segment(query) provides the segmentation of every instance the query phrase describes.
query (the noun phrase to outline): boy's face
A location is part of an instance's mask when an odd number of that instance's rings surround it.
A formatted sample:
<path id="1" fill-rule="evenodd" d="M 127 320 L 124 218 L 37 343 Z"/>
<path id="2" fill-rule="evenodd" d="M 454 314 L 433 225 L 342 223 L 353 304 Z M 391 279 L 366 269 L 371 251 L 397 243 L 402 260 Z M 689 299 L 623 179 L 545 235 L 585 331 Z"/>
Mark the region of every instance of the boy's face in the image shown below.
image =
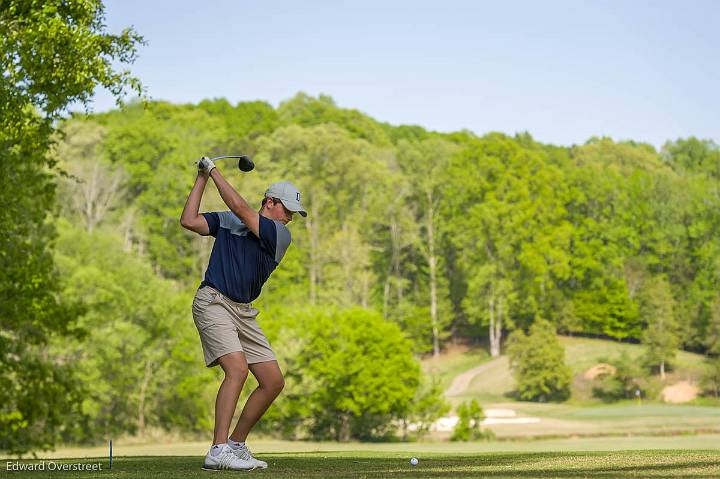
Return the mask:
<path id="1" fill-rule="evenodd" d="M 281 222 L 284 224 L 287 224 L 292 221 L 294 213 L 285 207 L 280 200 L 276 200 L 272 198 L 269 198 L 265 206 L 266 209 L 270 218 Z"/>

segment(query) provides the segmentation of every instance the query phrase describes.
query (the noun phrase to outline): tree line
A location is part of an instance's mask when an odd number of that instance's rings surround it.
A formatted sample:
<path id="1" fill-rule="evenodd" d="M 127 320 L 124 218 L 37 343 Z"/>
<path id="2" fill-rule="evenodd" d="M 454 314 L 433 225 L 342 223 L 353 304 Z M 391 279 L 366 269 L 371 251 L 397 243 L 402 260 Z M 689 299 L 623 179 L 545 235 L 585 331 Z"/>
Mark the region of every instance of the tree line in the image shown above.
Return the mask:
<path id="1" fill-rule="evenodd" d="M 699 352 L 712 350 L 717 307 L 718 193 L 716 184 L 720 150 L 712 141 L 689 138 L 667 143 L 659 152 L 646 144 L 597 137 L 580 146 L 560 147 L 538 143 L 527 133 L 515 135 L 428 132 L 418 127 L 392 127 L 356 111 L 337 107 L 329 97 L 299 94 L 276 108 L 261 102 L 231 104 L 222 98 L 193 105 L 151 104 L 68 121 L 58 160 L 72 172 L 104 172 L 104 180 L 94 179 L 96 196 L 76 206 L 79 185 L 67 180 L 65 213 L 91 228 L 102 221 L 120 226 L 131 249 L 146 257 L 161 276 L 191 286 L 201 277 L 210 244 L 178 229 L 173 221 L 193 178 L 192 159 L 202 154 L 241 152 L 253 155 L 258 169 L 247 175 L 226 168 L 239 192 L 258 203 L 267 184 L 283 177 L 294 181 L 303 193 L 309 216 L 292 224 L 294 243 L 287 266 L 278 270 L 264 298 L 270 304 L 280 295 L 292 303 L 372 308 L 410 334 L 416 352 L 437 354 L 443 343 L 453 337 L 488 338 L 493 356 L 500 353 L 504 332 L 517 328 L 528 328 L 538 316 L 553 322 L 560 332 L 594 334 L 619 339 L 649 340 L 655 329 L 671 331 L 676 345 Z M 204 210 L 224 209 L 216 194 L 206 199 Z M 112 207 L 102 193 L 117 197 Z"/>

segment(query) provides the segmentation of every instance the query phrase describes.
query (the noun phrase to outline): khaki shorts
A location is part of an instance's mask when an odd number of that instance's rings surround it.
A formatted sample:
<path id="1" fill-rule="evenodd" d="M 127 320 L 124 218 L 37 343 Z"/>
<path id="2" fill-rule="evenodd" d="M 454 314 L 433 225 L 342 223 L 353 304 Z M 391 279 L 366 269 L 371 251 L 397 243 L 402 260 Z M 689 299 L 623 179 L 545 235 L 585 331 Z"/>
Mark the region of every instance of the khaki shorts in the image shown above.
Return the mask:
<path id="1" fill-rule="evenodd" d="M 197 290 L 192 306 L 192 310 L 194 321 L 200 335 L 206 366 L 211 367 L 217 365 L 219 357 L 234 352 L 244 352 L 248 364 L 277 360 L 265 335 L 255 319 L 260 312 L 250 304 L 234 302 L 212 287 L 204 286 Z"/>

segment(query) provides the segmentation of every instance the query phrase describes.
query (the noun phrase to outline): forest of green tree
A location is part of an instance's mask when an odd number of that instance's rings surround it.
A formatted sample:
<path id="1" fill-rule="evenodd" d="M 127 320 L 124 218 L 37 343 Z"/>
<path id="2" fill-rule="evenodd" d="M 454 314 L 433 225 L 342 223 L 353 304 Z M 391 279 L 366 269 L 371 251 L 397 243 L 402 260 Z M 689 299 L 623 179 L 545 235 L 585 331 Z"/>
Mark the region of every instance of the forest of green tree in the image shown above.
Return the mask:
<path id="1" fill-rule="evenodd" d="M 699 352 L 712 350 L 716 328 L 718 255 L 720 149 L 714 143 L 691 138 L 668 142 L 659 153 L 650 145 L 594 137 L 582 146 L 560 147 L 538 143 L 526 132 L 512 137 L 495 132 L 479 137 L 469 132 L 441 134 L 415 127 L 386 125 L 356 111 L 337 107 L 331 98 L 300 94 L 275 108 L 263 102 L 231 104 L 221 98 L 196 105 L 135 104 L 122 111 L 76 117 L 62 124 L 62 137 L 53 153 L 60 171 L 57 222 L 60 232 L 58 261 L 67 256 L 86 266 L 96 263 L 62 247 L 65 235 L 79 235 L 69 243 L 118 241 L 117 250 L 151 270 L 155 279 L 172 282 L 175 289 L 192 290 L 202 277 L 212 242 L 177 227 L 179 215 L 195 176 L 194 161 L 202 155 L 245 153 L 254 157 L 257 169 L 245 175 L 230 164 L 220 166 L 240 193 L 257 206 L 269 182 L 291 179 L 303 192 L 309 215 L 292 222 L 293 247 L 266 287 L 260 300 L 263 308 L 295 309 L 299 306 L 368 307 L 399 326 L 413 342 L 413 352 L 437 354 L 445 342 L 457 338 L 488 341 L 494 355 L 500 353 L 504 332 L 514 328 L 527 328 L 538 316 L 554 323 L 559 331 L 640 340 L 649 329 L 671 329 L 680 347 Z M 203 202 L 203 211 L 227 210 L 211 186 Z M 70 278 L 77 270 L 69 266 L 63 277 Z"/>
<path id="2" fill-rule="evenodd" d="M 138 104 L 107 113 L 76 116 L 63 122 L 53 154 L 58 170 L 55 259 L 64 298 L 87 309 L 73 324 L 85 335 L 53 344 L 57 357 L 74 366 L 74 377 L 87 392 L 79 415 L 89 422 L 66 434 L 75 440 L 128 431 L 142 432 L 149 426 L 196 431 L 209 427 L 216 376 L 203 367 L 188 306 L 204 272 L 213 240 L 183 230 L 177 221 L 195 176 L 194 160 L 204 155 L 249 153 L 258 165 L 252 173 L 242 173 L 231 163 L 220 166 L 238 191 L 258 207 L 267 184 L 287 178 L 300 187 L 309 216 L 292 222 L 293 243 L 285 259 L 271 277 L 256 305 L 289 377 L 287 392 L 264 421 L 264 428 L 292 437 L 359 438 L 383 435 L 394 419 L 412 419 L 418 394 L 434 394 L 429 378 L 422 378 L 412 356 L 438 354 L 449 341 L 486 343 L 492 355 L 501 354 L 506 333 L 546 319 L 559 333 L 592 335 L 646 343 L 654 349 L 657 368 L 671 368 L 676 347 L 709 354 L 717 352 L 720 328 L 720 298 L 718 294 L 720 206 L 717 183 L 720 151 L 712 142 L 689 138 L 667 143 L 659 152 L 649 145 L 594 137 L 582 146 L 562 147 L 538 143 L 527 133 L 515 135 L 429 132 L 420 127 L 387 125 L 356 111 L 338 107 L 330 97 L 299 94 L 274 108 L 263 101 L 232 104 L 221 98 L 194 105 Z M 216 191 L 209 186 L 201 210 L 227 210 Z"/>
<path id="3" fill-rule="evenodd" d="M 243 174 L 230 164 L 218 164 L 235 188 L 259 208 L 264 190 L 273 181 L 290 180 L 301 190 L 308 216 L 291 222 L 292 245 L 255 304 L 287 378 L 287 389 L 258 426 L 264 432 L 290 438 L 367 439 L 394 435 L 410 422 L 428 423 L 445 410 L 437 382 L 421 373 L 418 357 L 439 354 L 449 342 L 485 344 L 493 357 L 504 353 L 508 333 L 535 329 L 541 339 L 556 332 L 641 342 L 648 347 L 648 366 L 661 373 L 672 367 L 677 347 L 704 354 L 720 378 L 720 148 L 714 142 L 691 137 L 667 142 L 660 150 L 648 144 L 597 137 L 571 147 L 542 144 L 528 134 L 437 133 L 418 126 L 394 126 L 338 105 L 329 97 L 299 94 L 275 107 L 262 101 L 233 104 L 221 98 L 183 105 L 143 101 L 107 113 L 60 115 L 71 101 L 86 101 L 96 84 L 114 89 L 137 86 L 134 79 L 112 72 L 109 62 L 92 62 L 100 56 L 126 62 L 140 39 L 130 30 L 118 36 L 99 35 L 95 11 L 65 12 L 104 40 L 92 43 L 98 51 L 56 40 L 69 32 L 51 10 L 40 31 L 3 22 L 2 54 L 17 64 L 17 78 L 4 76 L 0 96 L 3 223 L 8 228 L 0 240 L 0 322 L 0 449 L 14 451 L 50 447 L 59 441 L 92 443 L 122 434 L 145 434 L 150 428 L 198 435 L 210 431 L 219 371 L 205 368 L 189 306 L 212 249 L 212 238 L 195 235 L 180 227 L 179 216 L 196 175 L 195 160 L 204 155 L 249 154 L 257 169 Z M 44 34 L 68 64 L 66 71 L 22 50 L 28 38 L 41 43 Z M 212 185 L 203 199 L 202 211 L 227 210 Z"/>

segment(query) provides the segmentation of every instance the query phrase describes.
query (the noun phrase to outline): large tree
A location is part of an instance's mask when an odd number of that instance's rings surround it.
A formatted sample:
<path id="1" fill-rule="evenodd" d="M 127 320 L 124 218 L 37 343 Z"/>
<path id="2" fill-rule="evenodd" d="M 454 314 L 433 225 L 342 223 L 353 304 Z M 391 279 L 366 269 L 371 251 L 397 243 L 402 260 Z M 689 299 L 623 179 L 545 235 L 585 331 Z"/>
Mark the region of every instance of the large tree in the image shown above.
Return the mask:
<path id="1" fill-rule="evenodd" d="M 549 322 L 537 317 L 529 330 L 529 334 L 525 334 L 521 329 L 514 331 L 508 341 L 508 353 L 510 357 L 510 362 L 517 384 L 517 392 L 519 399 L 524 400 L 544 402 L 549 401 L 564 401 L 570 397 L 570 389 L 572 378 L 572 371 L 565 361 L 565 353 L 563 347 L 557 338 L 554 326 Z"/>
<path id="2" fill-rule="evenodd" d="M 47 154 L 52 142 L 55 121 L 63 115 L 71 104 L 88 104 L 96 87 L 103 86 L 119 97 L 129 87 L 139 88 L 139 82 L 126 71 L 119 71 L 112 65 L 133 62 L 141 38 L 130 28 L 117 35 L 108 33 L 104 24 L 104 9 L 100 1 L 33 0 L 9 0 L 0 3 L 0 59 L 2 67 L 0 82 L 0 163 L 3 173 L 0 177 L 0 219 L 5 229 L 0 242 L 0 328 L 4 332 L 0 336 L 0 449 L 22 452 L 30 448 L 51 447 L 62 422 L 61 415 L 70 413 L 72 380 L 57 381 L 58 377 L 68 377 L 43 348 L 50 336 L 71 332 L 75 309 L 61 301 L 51 252 L 54 230 L 47 218 L 54 204 L 54 164 Z"/>
<path id="3" fill-rule="evenodd" d="M 674 359 L 679 342 L 678 328 L 674 310 L 674 300 L 670 286 L 666 279 L 661 277 L 656 277 L 649 281 L 641 295 L 641 311 L 647 324 L 642 339 L 646 347 L 645 361 L 649 367 L 658 368 L 662 380 L 664 380 L 667 367 Z"/>
<path id="4" fill-rule="evenodd" d="M 441 255 L 440 240 L 440 228 L 438 224 L 442 219 L 440 215 L 440 207 L 445 189 L 442 172 L 446 169 L 451 157 L 459 148 L 454 144 L 440 138 L 434 138 L 415 143 L 401 141 L 398 146 L 398 160 L 411 184 L 411 191 L 407 208 L 419 226 L 420 233 L 417 237 L 416 245 L 421 257 L 427 265 L 427 282 L 429 286 L 428 298 L 421 302 L 429 305 L 429 323 L 432 336 L 432 349 L 434 357 L 439 357 L 441 340 L 447 335 L 445 330 L 450 321 L 448 315 L 441 314 L 440 305 L 443 294 L 440 282 Z"/>
<path id="5" fill-rule="evenodd" d="M 467 278 L 467 292 L 462 305 L 471 321 L 487 324 L 492 357 L 499 355 L 504 329 L 510 327 L 514 319 L 528 324 L 537 313 L 545 313 L 554 319 L 559 283 L 570 275 L 568 250 L 570 232 L 565 205 L 568 192 L 562 170 L 548 162 L 543 151 L 526 147 L 506 136 L 493 134 L 475 142 L 451 162 L 447 178 L 448 186 L 445 194 L 446 234 L 462 253 L 462 267 Z"/>

